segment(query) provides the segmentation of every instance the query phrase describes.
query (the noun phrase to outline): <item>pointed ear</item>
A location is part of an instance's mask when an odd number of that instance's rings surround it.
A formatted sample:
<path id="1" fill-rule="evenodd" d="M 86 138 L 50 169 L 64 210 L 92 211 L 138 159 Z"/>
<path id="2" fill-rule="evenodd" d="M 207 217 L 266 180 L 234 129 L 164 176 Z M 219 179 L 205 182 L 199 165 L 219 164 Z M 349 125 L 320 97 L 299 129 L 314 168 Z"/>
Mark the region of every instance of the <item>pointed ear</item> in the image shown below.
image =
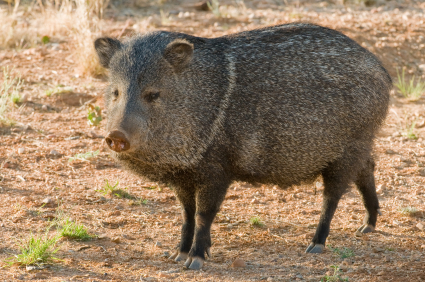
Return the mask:
<path id="1" fill-rule="evenodd" d="M 94 45 L 96 51 L 98 55 L 101 65 L 106 68 L 109 68 L 109 64 L 111 59 L 115 53 L 117 51 L 121 48 L 121 44 L 119 40 L 112 38 L 107 37 L 103 37 L 95 40 Z"/>
<path id="2" fill-rule="evenodd" d="M 169 43 L 165 49 L 163 56 L 176 70 L 180 70 L 186 66 L 190 61 L 192 57 L 194 48 L 193 44 L 183 39 L 177 39 L 170 43 Z"/>

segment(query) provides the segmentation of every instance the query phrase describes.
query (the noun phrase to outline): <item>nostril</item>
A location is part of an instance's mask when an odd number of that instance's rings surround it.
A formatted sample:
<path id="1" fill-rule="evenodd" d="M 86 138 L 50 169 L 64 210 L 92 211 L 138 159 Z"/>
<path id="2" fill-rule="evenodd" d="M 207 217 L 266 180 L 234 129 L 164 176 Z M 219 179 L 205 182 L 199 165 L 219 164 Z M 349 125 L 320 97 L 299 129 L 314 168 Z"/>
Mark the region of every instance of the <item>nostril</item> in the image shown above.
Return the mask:
<path id="1" fill-rule="evenodd" d="M 112 139 L 108 137 L 106 137 L 105 140 L 108 146 L 108 147 L 112 148 L 112 147 L 114 143 Z"/>
<path id="2" fill-rule="evenodd" d="M 130 143 L 123 132 L 116 130 L 113 131 L 109 132 L 109 133 L 105 139 L 106 142 L 109 148 L 117 152 L 127 151 L 130 147 Z"/>

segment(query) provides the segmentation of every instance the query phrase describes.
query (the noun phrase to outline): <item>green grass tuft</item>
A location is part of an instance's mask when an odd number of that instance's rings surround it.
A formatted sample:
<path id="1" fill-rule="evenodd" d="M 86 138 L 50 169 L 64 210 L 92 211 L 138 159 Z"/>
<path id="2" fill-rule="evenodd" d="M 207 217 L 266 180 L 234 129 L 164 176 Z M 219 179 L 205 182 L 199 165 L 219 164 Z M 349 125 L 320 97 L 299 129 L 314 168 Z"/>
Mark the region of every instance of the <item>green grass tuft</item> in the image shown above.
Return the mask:
<path id="1" fill-rule="evenodd" d="M 416 101 L 420 99 L 425 92 L 425 82 L 422 82 L 420 78 L 418 78 L 415 83 L 415 76 L 411 77 L 413 78 L 407 82 L 406 83 L 405 76 L 405 70 L 403 67 L 401 74 L 401 76 L 397 68 L 397 77 L 398 79 L 395 85 L 403 96 L 411 101 Z"/>
<path id="2" fill-rule="evenodd" d="M 330 275 L 324 275 L 326 276 L 322 277 L 320 281 L 323 282 L 338 282 L 343 281 L 341 282 L 348 281 L 349 281 L 348 278 L 342 278 L 340 275 L 341 271 L 338 266 L 333 265 L 330 267 L 334 269 L 334 271 L 333 275 L 329 276 Z"/>
<path id="3" fill-rule="evenodd" d="M 60 248 L 55 248 L 62 235 L 58 234 L 52 237 L 48 237 L 48 229 L 44 236 L 39 236 L 35 237 L 32 233 L 29 240 L 21 243 L 19 247 L 20 253 L 10 258 L 6 259 L 6 263 L 10 266 L 15 265 L 21 266 L 22 265 L 39 265 L 51 262 L 58 259 L 53 256 Z"/>
<path id="4" fill-rule="evenodd" d="M 20 77 L 12 77 L 11 73 L 7 67 L 3 67 L 3 82 L 0 86 L 0 124 L 13 125 L 14 121 L 8 117 L 8 113 L 14 109 L 16 103 L 20 102 L 21 98 L 20 92 L 22 87 L 23 82 Z"/>
<path id="5" fill-rule="evenodd" d="M 98 126 L 102 120 L 101 109 L 99 106 L 91 105 L 93 104 L 88 104 L 88 113 L 87 117 L 88 121 L 87 121 L 89 126 Z"/>
<path id="6" fill-rule="evenodd" d="M 345 247 L 343 248 L 332 248 L 332 247 L 328 245 L 328 248 L 334 253 L 340 256 L 341 258 L 342 259 L 351 257 L 355 256 L 354 251 L 350 249 Z"/>
<path id="7" fill-rule="evenodd" d="M 399 211 L 402 215 L 407 216 L 414 216 L 416 214 L 418 210 L 414 207 L 410 206 L 406 206 L 408 207 L 403 207 L 399 209 Z"/>
<path id="8" fill-rule="evenodd" d="M 74 239 L 84 241 L 92 239 L 95 236 L 93 236 L 89 234 L 87 229 L 83 224 L 75 222 L 68 218 L 64 219 L 60 223 L 60 229 L 59 227 L 58 233 L 63 237 L 70 239 Z"/>
<path id="9" fill-rule="evenodd" d="M 262 222 L 260 217 L 258 216 L 254 216 L 256 217 L 252 217 L 250 220 L 250 224 L 253 226 L 260 227 L 264 226 L 264 223 Z"/>
<path id="10" fill-rule="evenodd" d="M 104 195 L 115 196 L 119 198 L 133 199 L 132 200 L 137 199 L 126 191 L 128 189 L 126 188 L 123 189 L 119 188 L 119 182 L 117 181 L 115 185 L 111 186 L 113 185 L 109 184 L 108 180 L 105 179 L 105 183 L 101 190 L 96 190 Z"/>

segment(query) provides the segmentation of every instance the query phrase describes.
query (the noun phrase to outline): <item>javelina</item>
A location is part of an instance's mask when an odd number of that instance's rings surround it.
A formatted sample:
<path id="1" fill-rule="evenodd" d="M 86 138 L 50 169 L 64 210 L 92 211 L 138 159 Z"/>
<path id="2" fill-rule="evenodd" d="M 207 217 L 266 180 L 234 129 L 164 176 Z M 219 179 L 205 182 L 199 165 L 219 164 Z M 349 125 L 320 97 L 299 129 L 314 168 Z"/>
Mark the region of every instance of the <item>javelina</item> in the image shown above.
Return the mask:
<path id="1" fill-rule="evenodd" d="M 176 253 L 169 257 L 177 261 L 186 260 L 184 265 L 192 269 L 200 269 L 211 246 L 210 227 L 232 181 L 243 181 L 254 183 L 274 184 L 284 187 L 311 181 L 321 175 L 324 181 L 323 205 L 319 223 L 314 237 L 306 252 L 319 254 L 323 250 L 333 216 L 340 198 L 351 182 L 355 183 L 362 196 L 367 213 L 359 232 L 369 232 L 374 230 L 379 210 L 374 178 L 374 162 L 372 156 L 373 139 L 386 115 L 392 82 L 389 75 L 375 56 L 344 35 L 334 30 L 311 24 L 285 24 L 209 39 L 173 32 L 156 31 L 121 42 L 111 38 L 99 38 L 94 43 L 102 65 L 110 70 L 110 87 L 105 96 L 108 113 L 106 144 L 112 149 L 112 156 L 128 169 L 151 180 L 168 183 L 172 186 L 182 206 L 183 222 L 180 241 Z"/>

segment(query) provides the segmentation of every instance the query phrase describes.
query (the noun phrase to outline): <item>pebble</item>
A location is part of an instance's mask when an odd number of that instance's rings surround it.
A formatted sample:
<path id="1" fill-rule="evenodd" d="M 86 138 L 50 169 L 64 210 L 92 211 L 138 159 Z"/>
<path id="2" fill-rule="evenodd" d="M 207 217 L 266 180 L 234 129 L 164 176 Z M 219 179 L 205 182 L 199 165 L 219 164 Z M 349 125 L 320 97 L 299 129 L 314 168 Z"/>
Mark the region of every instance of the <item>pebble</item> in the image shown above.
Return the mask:
<path id="1" fill-rule="evenodd" d="M 424 230 L 424 225 L 423 224 L 419 222 L 416 226 L 419 230 Z"/>
<path id="2" fill-rule="evenodd" d="M 168 279 L 172 277 L 170 275 L 163 272 L 159 272 L 159 277 L 161 278 L 165 278 Z"/>
<path id="3" fill-rule="evenodd" d="M 104 233 L 99 235 L 96 237 L 99 239 L 104 239 L 108 237 L 107 234 Z"/>
<path id="4" fill-rule="evenodd" d="M 31 265 L 27 265 L 26 268 L 27 271 L 40 270 L 46 268 L 43 266 Z"/>
<path id="5" fill-rule="evenodd" d="M 42 203 L 46 205 L 54 204 L 53 203 L 53 199 L 49 198 L 46 198 L 42 200 Z"/>
<path id="6" fill-rule="evenodd" d="M 390 149 L 388 149 L 387 151 L 386 149 L 386 154 L 396 154 L 396 152 Z"/>
<path id="7" fill-rule="evenodd" d="M 381 193 L 385 191 L 383 190 L 386 190 L 386 186 L 382 184 L 380 186 L 379 184 L 376 190 L 377 193 Z"/>
<path id="8" fill-rule="evenodd" d="M 160 242 L 156 242 L 155 245 L 157 247 L 162 247 L 162 243 Z"/>
<path id="9" fill-rule="evenodd" d="M 419 64 L 419 69 L 421 69 L 424 73 L 425 71 L 425 64 L 421 64 L 420 66 Z"/>
<path id="10" fill-rule="evenodd" d="M 385 271 L 382 271 L 376 274 L 379 276 L 381 276 L 385 275 Z"/>
<path id="11" fill-rule="evenodd" d="M 120 216 L 121 214 L 122 213 L 118 210 L 112 212 L 108 215 L 111 216 Z"/>
<path id="12" fill-rule="evenodd" d="M 20 102 L 24 103 L 22 102 L 27 102 L 29 97 L 29 95 L 27 94 L 23 94 L 20 99 Z"/>
<path id="13" fill-rule="evenodd" d="M 246 267 L 246 264 L 244 260 L 238 258 L 234 260 L 231 266 L 234 267 Z"/>
<path id="14" fill-rule="evenodd" d="M 251 204 L 258 204 L 259 202 L 255 197 L 251 202 Z"/>
<path id="15" fill-rule="evenodd" d="M 297 274 L 296 277 L 300 279 L 303 279 L 303 276 L 301 274 Z"/>
<path id="16" fill-rule="evenodd" d="M 25 148 L 18 148 L 18 151 L 17 149 L 18 154 L 23 154 L 25 152 Z"/>
<path id="17" fill-rule="evenodd" d="M 41 272 L 39 273 L 35 273 L 33 277 L 31 278 L 36 279 L 46 279 L 48 278 L 47 273 L 43 273 Z"/>
<path id="18" fill-rule="evenodd" d="M 113 242 L 117 244 L 119 244 L 121 241 L 122 240 L 118 237 L 114 237 L 110 240 Z"/>
<path id="19" fill-rule="evenodd" d="M 47 111 L 48 110 L 48 106 L 46 105 L 44 105 L 40 108 L 44 111 Z"/>
<path id="20" fill-rule="evenodd" d="M 56 155 L 54 156 L 59 155 L 61 154 L 57 151 L 53 149 L 53 150 L 50 151 L 51 156 L 52 155 Z"/>

